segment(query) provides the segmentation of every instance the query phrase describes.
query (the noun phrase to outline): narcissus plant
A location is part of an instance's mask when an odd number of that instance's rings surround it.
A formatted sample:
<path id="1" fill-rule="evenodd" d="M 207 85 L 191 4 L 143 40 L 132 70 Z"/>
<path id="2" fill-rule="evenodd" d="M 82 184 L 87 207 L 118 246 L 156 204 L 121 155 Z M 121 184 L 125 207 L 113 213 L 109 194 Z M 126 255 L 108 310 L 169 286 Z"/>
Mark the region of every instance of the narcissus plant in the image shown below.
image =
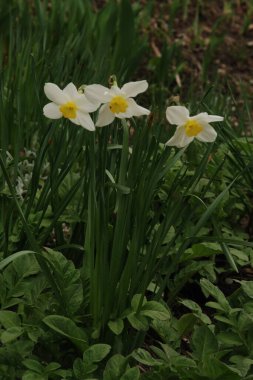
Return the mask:
<path id="1" fill-rule="evenodd" d="M 121 119 L 128 118 L 135 116 L 149 115 L 151 111 L 138 105 L 133 98 L 139 94 L 147 90 L 148 84 L 146 80 L 141 81 L 131 82 L 124 84 L 122 88 L 119 88 L 115 80 L 111 88 L 107 88 L 101 85 L 97 84 L 89 85 L 85 87 L 85 94 L 90 101 L 94 102 L 98 101 L 102 105 L 99 111 L 98 119 L 95 126 L 101 127 L 105 126 L 113 122 L 114 119 L 117 118 Z"/>
<path id="2" fill-rule="evenodd" d="M 79 93 L 77 89 L 73 83 L 69 83 L 62 91 L 56 84 L 50 83 L 45 83 L 44 90 L 47 97 L 52 102 L 45 105 L 43 109 L 43 112 L 45 116 L 51 119 L 58 119 L 62 117 L 68 119 L 74 123 L 81 126 L 86 129 L 90 131 L 94 131 L 95 127 L 89 113 L 95 111 L 98 107 L 98 102 L 90 102 L 84 94 Z"/>
<path id="3" fill-rule="evenodd" d="M 216 140 L 217 134 L 213 127 L 208 123 L 213 122 L 223 121 L 223 117 L 216 115 L 208 115 L 206 112 L 200 113 L 195 116 L 190 116 L 189 110 L 183 106 L 169 106 L 166 111 L 166 116 L 170 124 L 178 125 L 176 131 L 172 138 L 166 142 L 166 145 L 171 146 L 175 146 L 179 148 L 183 148 L 192 142 L 195 138 L 203 142 L 212 142 Z"/>

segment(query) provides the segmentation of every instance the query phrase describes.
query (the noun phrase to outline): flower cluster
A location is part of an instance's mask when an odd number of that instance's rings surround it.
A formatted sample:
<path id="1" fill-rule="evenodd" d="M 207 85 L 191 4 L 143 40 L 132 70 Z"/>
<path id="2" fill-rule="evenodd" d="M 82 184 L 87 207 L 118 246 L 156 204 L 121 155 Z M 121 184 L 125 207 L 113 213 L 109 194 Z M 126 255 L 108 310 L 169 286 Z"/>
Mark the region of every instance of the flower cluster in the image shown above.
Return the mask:
<path id="1" fill-rule="evenodd" d="M 141 81 L 130 82 L 119 88 L 116 82 L 109 88 L 103 86 L 99 84 L 94 84 L 85 86 L 84 92 L 78 91 L 74 84 L 70 83 L 62 90 L 56 85 L 52 83 L 46 83 L 44 89 L 46 96 L 51 102 L 44 106 L 43 111 L 44 115 L 51 119 L 58 119 L 62 117 L 69 119 L 74 123 L 90 131 L 94 131 L 96 127 L 103 127 L 113 122 L 115 118 L 123 119 L 151 114 L 149 110 L 138 105 L 133 98 L 147 90 L 148 84 L 146 80 Z M 204 142 L 212 142 L 216 139 L 217 133 L 209 123 L 212 122 L 222 121 L 223 117 L 215 115 L 209 115 L 205 112 L 194 116 L 190 116 L 189 111 L 186 107 L 180 106 L 169 106 L 166 111 L 166 116 L 170 124 L 177 125 L 176 132 L 166 145 L 182 148 L 186 146 L 194 140 L 194 138 Z M 90 115 L 90 113 L 99 109 L 98 116 L 95 126 Z"/>

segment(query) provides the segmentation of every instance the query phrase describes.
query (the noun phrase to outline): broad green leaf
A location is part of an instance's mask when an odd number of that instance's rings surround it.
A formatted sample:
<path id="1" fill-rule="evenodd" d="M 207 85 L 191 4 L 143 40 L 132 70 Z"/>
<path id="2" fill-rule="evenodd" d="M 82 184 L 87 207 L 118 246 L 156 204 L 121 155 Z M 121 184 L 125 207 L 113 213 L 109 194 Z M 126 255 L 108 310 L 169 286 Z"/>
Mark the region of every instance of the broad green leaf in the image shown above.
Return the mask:
<path id="1" fill-rule="evenodd" d="M 218 343 L 215 336 L 209 328 L 205 326 L 201 326 L 196 329 L 193 334 L 192 339 L 192 343 L 194 351 L 194 354 L 200 361 L 204 362 L 210 359 L 208 359 L 210 354 L 216 353 L 218 350 Z"/>
<path id="2" fill-rule="evenodd" d="M 216 300 L 225 312 L 229 312 L 231 309 L 230 305 L 225 296 L 218 287 L 214 285 L 209 281 L 206 279 L 201 279 L 200 282 L 202 289 L 207 295 L 212 295 Z"/>
<path id="3" fill-rule="evenodd" d="M 159 366 L 163 365 L 163 362 L 160 360 L 153 358 L 149 352 L 143 349 L 139 348 L 138 347 L 131 355 L 132 357 L 139 362 L 145 365 L 152 366 Z"/>
<path id="4" fill-rule="evenodd" d="M 105 369 L 103 373 L 103 380 L 118 380 L 125 372 L 127 365 L 127 359 L 121 355 L 120 354 L 116 354 L 109 359 L 106 365 Z"/>
<path id="5" fill-rule="evenodd" d="M 60 367 L 61 369 L 61 365 L 59 363 L 55 362 L 52 362 L 50 363 L 46 366 L 45 371 L 47 373 L 55 371 L 59 369 Z"/>
<path id="6" fill-rule="evenodd" d="M 166 307 L 162 304 L 158 302 L 154 301 L 147 301 L 149 302 L 145 303 L 141 309 L 141 314 L 145 316 L 149 317 L 152 319 L 164 320 L 168 320 L 171 316 L 170 313 Z"/>
<path id="7" fill-rule="evenodd" d="M 0 311 L 0 324 L 6 329 L 10 328 L 11 327 L 20 326 L 21 323 L 20 318 L 18 314 L 12 311 L 7 311 L 4 310 Z"/>
<path id="8" fill-rule="evenodd" d="M 193 244 L 191 248 L 187 249 L 182 255 L 181 259 L 179 260 L 183 261 L 191 259 L 194 259 L 202 257 L 208 257 L 213 256 L 213 255 L 222 253 L 221 250 L 220 245 L 216 243 L 201 243 L 197 244 Z"/>
<path id="9" fill-rule="evenodd" d="M 2 344 L 6 344 L 11 342 L 15 340 L 20 336 L 23 334 L 23 328 L 19 327 L 11 327 L 9 328 L 3 332 L 2 333 L 0 339 L 2 343 Z"/>
<path id="10" fill-rule="evenodd" d="M 218 342 L 226 347 L 232 347 L 239 346 L 243 345 L 243 341 L 241 339 L 237 334 L 231 331 L 223 331 L 218 334 L 217 335 Z"/>
<path id="11" fill-rule="evenodd" d="M 47 253 L 46 251 L 45 256 L 49 261 L 53 268 L 53 272 L 57 283 L 60 289 L 62 297 L 65 301 L 66 311 L 68 314 L 73 315 L 79 308 L 82 302 L 83 298 L 83 294 L 82 283 L 80 277 L 80 271 L 74 267 L 74 265 L 72 261 L 66 259 L 61 253 L 47 248 Z"/>
<path id="12" fill-rule="evenodd" d="M 28 371 L 22 376 L 22 380 L 48 380 L 48 379 L 47 375 L 39 374 L 35 372 L 29 371 Z"/>
<path id="13" fill-rule="evenodd" d="M 116 335 L 120 335 L 122 332 L 124 328 L 124 323 L 123 319 L 118 319 L 116 320 L 112 320 L 108 322 L 108 325 L 112 332 Z"/>
<path id="14" fill-rule="evenodd" d="M 143 330 L 144 331 L 148 330 L 149 326 L 149 325 L 148 321 L 146 317 L 136 313 L 132 313 L 128 315 L 127 318 L 129 322 L 132 326 L 134 328 L 139 331 Z"/>
<path id="15" fill-rule="evenodd" d="M 249 296 L 247 297 L 253 298 L 253 281 L 239 281 L 239 283 L 241 284 L 243 291 Z"/>
<path id="16" fill-rule="evenodd" d="M 85 368 L 85 364 L 84 364 L 82 359 L 80 358 L 76 358 L 73 364 L 73 371 L 76 378 L 81 380 L 85 378 L 84 375 L 85 377 L 86 372 Z"/>
<path id="17" fill-rule="evenodd" d="M 131 368 L 127 369 L 125 373 L 120 378 L 120 380 L 139 380 L 140 376 L 140 372 L 138 368 L 136 367 Z"/>
<path id="18" fill-rule="evenodd" d="M 49 315 L 43 319 L 43 322 L 52 329 L 58 333 L 70 339 L 72 342 L 74 344 L 82 351 L 86 349 L 88 343 L 87 339 L 87 335 L 84 330 L 80 328 L 69 318 L 63 316 L 57 315 Z"/>
<path id="19" fill-rule="evenodd" d="M 190 313 L 185 313 L 187 314 L 182 315 L 178 321 L 177 324 L 178 332 L 180 336 L 182 336 L 191 332 L 195 324 L 196 324 L 197 318 L 194 314 Z"/>
<path id="20" fill-rule="evenodd" d="M 1 261 L 0 262 L 0 270 L 4 269 L 6 266 L 15 260 L 22 257 L 27 255 L 34 254 L 34 253 L 35 252 L 27 250 L 29 251 L 23 251 L 17 252 L 6 258 Z"/>
<path id="21" fill-rule="evenodd" d="M 145 296 L 144 299 L 141 294 L 137 294 L 133 296 L 131 303 L 132 310 L 136 312 L 139 309 L 137 308 L 142 308 L 145 304 L 147 301 Z M 142 300 L 142 304 L 140 304 L 141 300 Z M 141 299 L 143 298 L 143 300 Z"/>
<path id="22" fill-rule="evenodd" d="M 111 349 L 111 346 L 106 344 L 95 344 L 87 349 L 84 353 L 83 355 L 83 359 L 85 363 L 96 363 L 102 361 L 109 353 Z"/>
<path id="23" fill-rule="evenodd" d="M 35 372 L 40 374 L 44 372 L 44 366 L 40 364 L 37 360 L 29 359 L 27 359 L 22 362 L 22 363 L 25 367 Z"/>
<path id="24" fill-rule="evenodd" d="M 234 368 L 223 363 L 219 360 L 213 357 L 211 359 L 209 356 L 209 360 L 207 357 L 205 362 L 201 371 L 202 374 L 206 376 L 207 379 L 221 380 L 225 379 L 226 380 L 240 380 L 242 376 L 239 376 L 239 371 Z"/>
<path id="25" fill-rule="evenodd" d="M 240 374 L 242 377 L 243 378 L 247 375 L 250 369 L 253 364 L 253 359 L 238 355 L 233 355 L 235 356 L 231 356 L 229 360 L 231 363 L 235 364 L 236 368 L 240 373 Z"/>

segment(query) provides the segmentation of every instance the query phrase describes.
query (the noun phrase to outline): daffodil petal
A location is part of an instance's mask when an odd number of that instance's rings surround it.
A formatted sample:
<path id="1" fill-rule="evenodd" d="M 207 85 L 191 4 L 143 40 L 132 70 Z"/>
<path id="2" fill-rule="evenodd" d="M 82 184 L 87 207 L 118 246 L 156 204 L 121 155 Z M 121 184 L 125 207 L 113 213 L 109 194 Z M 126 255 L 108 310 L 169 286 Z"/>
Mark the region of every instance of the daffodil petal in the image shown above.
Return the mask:
<path id="1" fill-rule="evenodd" d="M 125 94 L 117 85 L 113 85 L 109 90 L 109 94 L 112 96 L 110 97 L 122 95 L 124 96 Z"/>
<path id="2" fill-rule="evenodd" d="M 47 104 L 46 104 L 43 109 L 43 114 L 47 117 L 51 119 L 58 119 L 62 117 L 62 114 L 59 109 L 59 106 L 52 102 Z"/>
<path id="3" fill-rule="evenodd" d="M 99 112 L 98 119 L 96 123 L 97 128 L 98 127 L 102 127 L 105 126 L 109 124 L 114 120 L 115 116 L 110 110 L 108 104 L 104 104 L 100 109 Z"/>
<path id="4" fill-rule="evenodd" d="M 93 121 L 88 113 L 81 112 L 78 110 L 77 114 L 77 118 L 80 126 L 81 126 L 86 129 L 90 131 L 95 131 L 95 127 Z M 72 121 L 75 119 L 69 119 Z"/>
<path id="5" fill-rule="evenodd" d="M 204 123 L 217 122 L 222 121 L 225 119 L 221 116 L 215 115 L 208 115 L 208 113 L 204 112 L 190 118 L 191 119 L 193 119 L 199 122 L 200 123 Z"/>
<path id="6" fill-rule="evenodd" d="M 76 86 L 72 83 L 72 82 L 68 84 L 63 90 L 64 93 L 68 95 L 67 96 L 71 99 L 73 99 L 79 96 L 80 95 L 77 90 Z"/>
<path id="7" fill-rule="evenodd" d="M 96 101 L 91 102 L 90 99 L 89 101 L 85 95 L 80 95 L 80 93 L 78 97 L 74 99 L 74 101 L 77 106 L 79 110 L 85 113 L 93 112 L 97 110 L 100 105 L 100 102 Z"/>
<path id="8" fill-rule="evenodd" d="M 208 123 L 213 122 L 219 122 L 224 120 L 224 117 L 216 115 L 208 115 L 207 120 Z"/>
<path id="9" fill-rule="evenodd" d="M 192 142 L 194 138 L 195 137 L 188 137 L 185 133 L 185 131 L 184 126 L 178 126 L 175 132 L 175 133 L 170 140 L 167 141 L 165 145 L 171 146 L 175 146 L 179 148 L 182 148 L 186 146 Z"/>
<path id="10" fill-rule="evenodd" d="M 216 137 L 217 137 L 217 133 L 214 128 L 210 125 L 205 123 L 204 128 L 195 138 L 202 142 L 211 142 L 215 141 Z"/>
<path id="11" fill-rule="evenodd" d="M 131 116 L 136 116 L 136 117 L 144 115 L 149 115 L 150 113 L 151 112 L 147 109 L 138 105 L 135 101 L 134 99 L 130 98 L 126 101 L 128 101 L 128 108 L 127 110 L 130 115 L 131 113 Z"/>
<path id="12" fill-rule="evenodd" d="M 134 97 L 140 93 L 141 93 L 147 90 L 148 86 L 148 82 L 145 80 L 141 80 L 143 81 L 138 81 L 126 83 L 121 89 L 121 91 L 125 93 L 127 97 Z"/>
<path id="13" fill-rule="evenodd" d="M 166 109 L 166 117 L 170 124 L 181 125 L 185 124 L 189 117 L 189 111 L 186 107 L 182 106 L 171 106 Z"/>
<path id="14" fill-rule="evenodd" d="M 85 87 L 85 94 L 90 101 L 99 101 L 100 103 L 104 103 L 109 102 L 112 96 L 111 97 L 110 91 L 109 89 L 101 85 L 97 84 L 92 84 L 94 85 L 89 85 Z"/>
<path id="15" fill-rule="evenodd" d="M 69 96 L 65 93 L 56 85 L 52 83 L 46 83 L 44 87 L 44 91 L 48 99 L 55 103 L 59 105 L 63 104 L 69 101 L 70 100 Z"/>

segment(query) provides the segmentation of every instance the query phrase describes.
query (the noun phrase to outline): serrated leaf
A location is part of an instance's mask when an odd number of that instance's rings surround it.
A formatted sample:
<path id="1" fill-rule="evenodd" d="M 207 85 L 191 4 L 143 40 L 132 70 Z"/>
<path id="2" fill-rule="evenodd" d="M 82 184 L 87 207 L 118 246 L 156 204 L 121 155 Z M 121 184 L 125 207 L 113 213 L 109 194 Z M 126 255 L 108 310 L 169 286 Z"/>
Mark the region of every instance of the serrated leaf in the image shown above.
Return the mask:
<path id="1" fill-rule="evenodd" d="M 61 291 L 62 297 L 65 301 L 65 305 L 67 314 L 73 315 L 79 308 L 83 300 L 83 292 L 82 283 L 80 277 L 80 271 L 74 267 L 74 265 L 72 261 L 66 259 L 61 253 L 47 248 L 47 253 L 46 251 L 45 256 L 49 261 L 53 268 L 53 272 L 57 283 Z"/>

